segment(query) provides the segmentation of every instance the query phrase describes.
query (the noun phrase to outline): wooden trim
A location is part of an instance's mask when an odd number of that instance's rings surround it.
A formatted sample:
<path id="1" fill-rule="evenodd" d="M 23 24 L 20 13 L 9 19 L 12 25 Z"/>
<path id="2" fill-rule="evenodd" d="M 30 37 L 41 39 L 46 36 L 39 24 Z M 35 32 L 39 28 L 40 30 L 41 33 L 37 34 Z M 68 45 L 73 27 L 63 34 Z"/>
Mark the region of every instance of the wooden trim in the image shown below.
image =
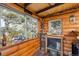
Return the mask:
<path id="1" fill-rule="evenodd" d="M 36 14 L 46 11 L 50 9 L 58 6 L 63 4 L 65 3 L 57 3 L 54 5 L 52 5 L 48 7 L 36 12 Z"/>

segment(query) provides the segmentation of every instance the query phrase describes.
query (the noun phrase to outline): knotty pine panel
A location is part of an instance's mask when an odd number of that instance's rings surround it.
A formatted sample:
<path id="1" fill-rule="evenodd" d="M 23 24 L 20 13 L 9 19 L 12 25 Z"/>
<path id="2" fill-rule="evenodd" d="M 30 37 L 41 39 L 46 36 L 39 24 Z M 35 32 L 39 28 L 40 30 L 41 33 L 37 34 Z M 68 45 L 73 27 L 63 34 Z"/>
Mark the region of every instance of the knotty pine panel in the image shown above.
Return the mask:
<path id="1" fill-rule="evenodd" d="M 21 43 L 15 45 L 7 48 L 1 51 L 1 55 L 4 56 L 24 56 L 33 55 L 36 51 L 36 49 L 37 51 L 39 47 L 40 49 L 40 43 L 39 38 L 35 38 L 37 39 L 28 40 L 30 41 L 25 41 Z M 30 53 L 32 54 L 29 54 Z"/>

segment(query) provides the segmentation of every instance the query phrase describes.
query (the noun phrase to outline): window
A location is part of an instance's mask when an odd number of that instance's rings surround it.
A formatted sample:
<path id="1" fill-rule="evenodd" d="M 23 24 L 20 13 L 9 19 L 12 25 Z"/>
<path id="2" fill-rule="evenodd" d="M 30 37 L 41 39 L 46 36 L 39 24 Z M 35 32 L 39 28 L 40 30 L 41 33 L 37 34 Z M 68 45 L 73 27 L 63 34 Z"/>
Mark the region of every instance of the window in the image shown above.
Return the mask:
<path id="1" fill-rule="evenodd" d="M 27 28 L 26 26 L 27 30 L 27 38 L 32 38 L 36 36 L 38 32 L 38 20 L 29 16 L 28 15 L 27 22 Z"/>
<path id="2" fill-rule="evenodd" d="M 62 30 L 61 32 L 61 20 L 51 20 L 53 21 L 49 21 L 49 32 L 47 33 L 52 34 L 61 34 Z"/>
<path id="3" fill-rule="evenodd" d="M 8 33 L 6 35 L 7 39 L 7 43 L 10 44 L 14 44 L 14 43 L 22 41 L 28 38 L 30 39 L 35 37 L 37 35 L 38 31 L 38 23 L 37 19 L 34 18 L 28 15 L 24 15 L 12 10 L 5 7 L 0 6 L 0 43 L 3 38 L 3 34 L 6 33 Z"/>

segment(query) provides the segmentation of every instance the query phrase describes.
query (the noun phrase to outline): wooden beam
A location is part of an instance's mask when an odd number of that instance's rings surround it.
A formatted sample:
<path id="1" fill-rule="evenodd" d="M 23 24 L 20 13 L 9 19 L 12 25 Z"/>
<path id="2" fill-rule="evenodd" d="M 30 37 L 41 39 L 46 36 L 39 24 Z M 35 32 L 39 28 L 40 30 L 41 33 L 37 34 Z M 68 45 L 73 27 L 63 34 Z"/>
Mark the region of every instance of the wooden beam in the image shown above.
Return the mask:
<path id="1" fill-rule="evenodd" d="M 7 3 L 6 5 L 4 2 L 2 6 L 15 11 L 15 9 L 17 13 L 18 12 L 22 14 L 26 14 L 25 13 L 22 8 L 18 6 L 13 3 Z"/>
<path id="2" fill-rule="evenodd" d="M 32 12 L 28 10 L 24 7 L 16 3 L 15 4 L 23 9 L 23 10 L 31 15 L 35 15 L 40 18 L 42 17 L 37 15 L 38 14 L 32 13 Z"/>
<path id="3" fill-rule="evenodd" d="M 33 3 L 24 3 L 24 7 L 27 8 L 27 6 L 28 6 Z"/>
<path id="4" fill-rule="evenodd" d="M 79 10 L 79 6 L 72 8 L 60 11 L 61 12 L 58 12 L 48 15 L 42 18 L 45 18 L 53 16 L 57 16 L 70 13 L 77 11 L 78 8 Z"/>
<path id="5" fill-rule="evenodd" d="M 57 3 L 53 5 L 52 5 L 41 10 L 36 12 L 36 14 L 46 11 L 57 6 L 64 4 L 65 3 Z"/>
<path id="6" fill-rule="evenodd" d="M 30 11 L 26 9 L 22 6 L 17 3 L 15 3 L 16 5 L 24 9 L 24 11 L 32 15 L 32 11 L 31 13 Z"/>
<path id="7" fill-rule="evenodd" d="M 26 11 L 27 6 L 31 4 L 32 3 L 24 3 L 24 7 L 23 5 L 24 9 L 25 13 Z M 32 12 L 31 11 L 31 13 L 32 13 Z"/>

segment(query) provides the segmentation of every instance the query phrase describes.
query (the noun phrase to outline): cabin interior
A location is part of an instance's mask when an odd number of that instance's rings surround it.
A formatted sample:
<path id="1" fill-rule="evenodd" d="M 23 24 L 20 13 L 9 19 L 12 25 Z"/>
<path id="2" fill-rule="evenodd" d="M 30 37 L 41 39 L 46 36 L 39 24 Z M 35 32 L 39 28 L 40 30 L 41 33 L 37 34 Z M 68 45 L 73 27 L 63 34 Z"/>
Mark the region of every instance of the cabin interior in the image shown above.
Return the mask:
<path id="1" fill-rule="evenodd" d="M 0 3 L 0 56 L 78 56 L 79 54 L 79 3 Z"/>

